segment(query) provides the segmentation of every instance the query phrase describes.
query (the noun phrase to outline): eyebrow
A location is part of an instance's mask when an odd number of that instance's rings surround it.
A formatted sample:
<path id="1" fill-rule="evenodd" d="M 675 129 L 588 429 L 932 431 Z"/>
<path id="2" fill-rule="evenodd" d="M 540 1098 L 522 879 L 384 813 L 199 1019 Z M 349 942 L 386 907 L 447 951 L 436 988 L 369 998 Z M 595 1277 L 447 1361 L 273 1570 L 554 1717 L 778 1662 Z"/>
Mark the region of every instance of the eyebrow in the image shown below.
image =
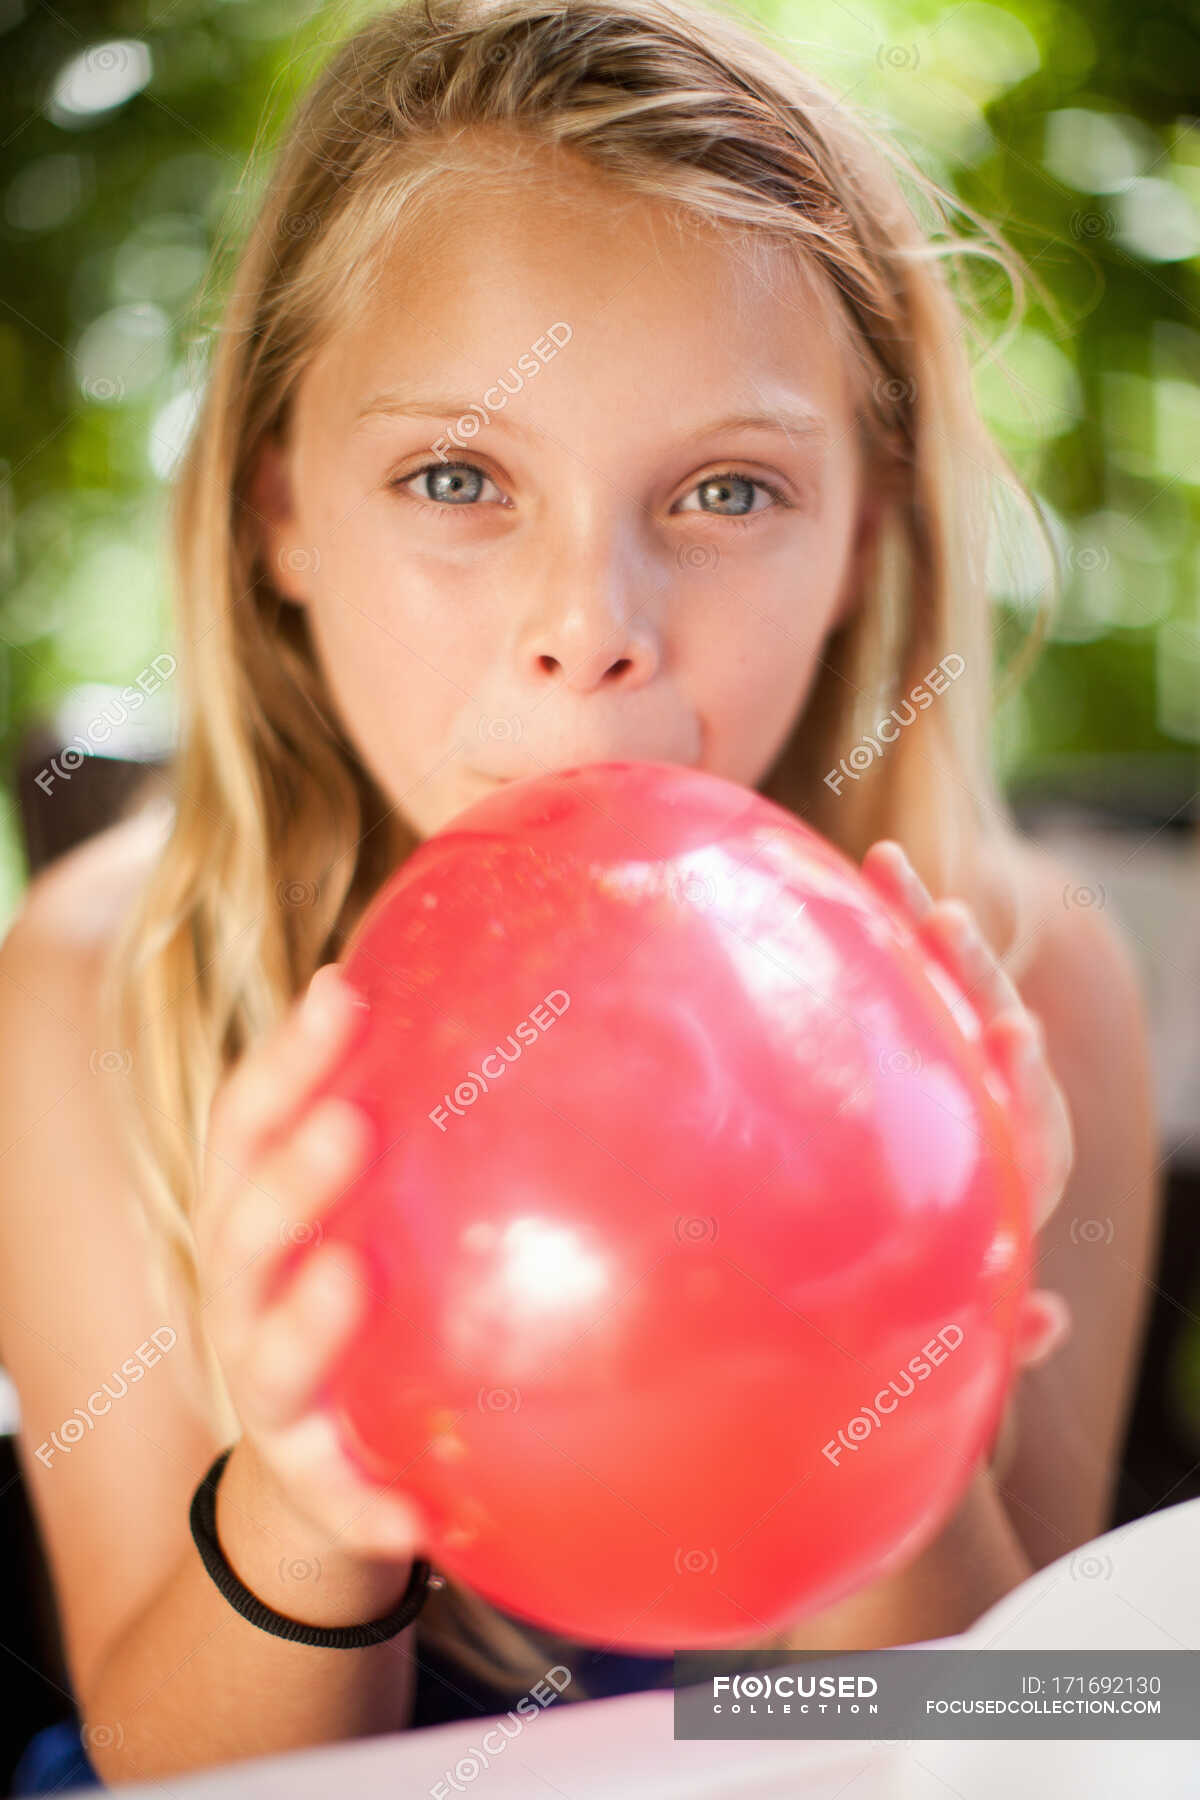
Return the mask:
<path id="1" fill-rule="evenodd" d="M 769 431 L 824 444 L 830 437 L 829 425 L 824 416 L 807 405 L 782 402 L 768 411 L 738 412 L 709 422 L 688 433 L 683 442 L 690 443 L 721 434 L 739 431 Z M 416 417 L 436 419 L 449 426 L 481 404 L 481 400 L 458 397 L 425 397 L 397 392 L 385 392 L 376 396 L 361 409 L 354 422 L 355 428 L 374 417 Z M 491 415 L 487 423 L 505 428 L 515 436 L 529 442 L 541 435 L 501 411 Z"/>

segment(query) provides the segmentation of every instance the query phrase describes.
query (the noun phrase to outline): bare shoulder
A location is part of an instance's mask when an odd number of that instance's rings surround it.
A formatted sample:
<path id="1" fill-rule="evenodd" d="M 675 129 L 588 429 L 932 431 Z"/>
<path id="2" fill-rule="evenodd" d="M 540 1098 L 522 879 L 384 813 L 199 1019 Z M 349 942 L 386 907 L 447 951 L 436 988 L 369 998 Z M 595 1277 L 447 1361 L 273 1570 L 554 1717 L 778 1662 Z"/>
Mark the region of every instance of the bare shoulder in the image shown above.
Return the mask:
<path id="1" fill-rule="evenodd" d="M 92 836 L 34 875 L 0 946 L 0 1107 L 7 1106 L 10 1117 L 33 1077 L 48 1083 L 47 1099 L 67 1076 L 76 1083 L 108 1046 L 100 1044 L 100 985 L 120 927 L 145 885 L 164 839 L 166 820 L 158 808 L 138 813 Z M 60 1072 L 60 1081 L 49 1081 L 51 1068 Z"/>
<path id="2" fill-rule="evenodd" d="M 1104 896 L 1057 854 L 1029 839 L 1014 839 L 1012 854 L 1018 896 L 1018 939 L 1008 960 L 1025 1004 L 1039 1016 L 1063 1058 L 1119 1074 L 1123 1068 L 1144 1061 L 1146 1048 L 1145 1002 L 1137 965 L 1125 932 L 1104 905 Z"/>
<path id="3" fill-rule="evenodd" d="M 127 910 L 143 886 L 164 841 L 169 819 L 161 805 L 149 805 L 91 836 L 47 866 L 32 879 L 10 930 L 24 951 L 32 953 L 39 942 L 70 961 L 61 971 L 68 978 L 95 966 L 112 941 Z"/>
<path id="4" fill-rule="evenodd" d="M 215 1445 L 203 1407 L 192 1320 L 154 1285 L 125 1145 L 117 1125 L 115 1084 L 137 1079 L 125 1058 L 106 1056 L 99 1015 L 99 985 L 117 930 L 141 890 L 161 845 L 164 816 L 138 814 L 92 837 L 36 876 L 0 948 L 0 1357 L 16 1386 L 20 1404 L 19 1456 L 53 1576 L 75 1693 L 85 1692 L 99 1653 L 163 1577 L 187 1542 L 187 1498 Z"/>

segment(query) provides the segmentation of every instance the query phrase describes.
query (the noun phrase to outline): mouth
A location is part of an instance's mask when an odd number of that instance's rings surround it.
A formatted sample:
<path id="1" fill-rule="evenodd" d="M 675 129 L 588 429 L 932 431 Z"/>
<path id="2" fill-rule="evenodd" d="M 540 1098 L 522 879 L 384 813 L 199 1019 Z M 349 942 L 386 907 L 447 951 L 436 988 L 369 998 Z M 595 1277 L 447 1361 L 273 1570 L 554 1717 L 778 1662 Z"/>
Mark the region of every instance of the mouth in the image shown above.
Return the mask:
<path id="1" fill-rule="evenodd" d="M 492 786 L 506 785 L 519 780 L 528 779 L 537 774 L 549 774 L 555 772 L 549 768 L 527 770 L 515 775 L 509 775 L 494 773 L 468 765 L 468 773 Z M 690 762 L 682 762 L 677 766 L 695 768 L 701 765 Z M 568 766 L 573 767 L 578 766 L 573 764 Z"/>

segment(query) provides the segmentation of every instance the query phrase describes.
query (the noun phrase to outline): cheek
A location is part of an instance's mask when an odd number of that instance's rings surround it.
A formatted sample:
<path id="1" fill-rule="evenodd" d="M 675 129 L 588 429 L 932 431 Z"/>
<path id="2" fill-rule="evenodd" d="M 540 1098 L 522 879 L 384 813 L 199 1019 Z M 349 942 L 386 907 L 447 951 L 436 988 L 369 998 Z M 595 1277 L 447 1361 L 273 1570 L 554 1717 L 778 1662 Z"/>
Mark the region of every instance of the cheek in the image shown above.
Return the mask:
<path id="1" fill-rule="evenodd" d="M 436 557 L 408 554 L 374 554 L 369 530 L 346 531 L 344 545 L 334 536 L 313 583 L 309 613 L 323 670 L 348 733 L 362 746 L 427 746 L 432 757 L 447 726 L 462 709 L 464 699 L 480 691 L 492 657 L 490 622 Z"/>
<path id="2" fill-rule="evenodd" d="M 719 572 L 723 584 L 691 612 L 687 641 L 680 650 L 691 671 L 690 698 L 708 724 L 716 767 L 747 785 L 756 786 L 804 710 L 820 668 L 821 651 L 835 613 L 845 559 L 842 541 L 833 533 L 817 527 L 809 544 L 793 542 L 781 557 L 751 571 L 748 560 L 732 573 L 732 557 Z"/>
<path id="3" fill-rule="evenodd" d="M 718 644 L 710 638 L 705 659 L 694 683 L 693 696 L 699 711 L 709 720 L 712 731 L 728 745 L 742 748 L 773 742 L 788 728 L 802 707 L 817 666 L 818 643 L 794 634 L 785 635 L 772 624 L 767 624 L 760 618 L 752 630 L 740 630 L 722 657 L 717 655 Z"/>
<path id="4" fill-rule="evenodd" d="M 358 621 L 370 644 L 383 653 L 389 642 L 406 646 L 451 678 L 460 659 L 477 641 L 478 608 L 468 591 L 480 583 L 433 540 L 437 526 L 404 532 L 393 509 L 400 504 L 381 494 L 341 496 L 332 485 L 313 513 L 313 531 L 321 563 L 312 587 L 314 599 L 325 616 L 330 639 L 344 635 L 343 619 Z"/>
<path id="5" fill-rule="evenodd" d="M 689 646 L 693 666 L 703 669 L 705 685 L 719 692 L 731 690 L 743 706 L 794 693 L 812 672 L 836 612 L 845 560 L 842 542 L 825 530 L 814 530 L 811 540 L 794 539 L 776 555 L 753 564 L 748 557 L 735 564 L 732 555 L 717 567 L 712 591 L 697 594 L 685 610 L 690 617 Z"/>

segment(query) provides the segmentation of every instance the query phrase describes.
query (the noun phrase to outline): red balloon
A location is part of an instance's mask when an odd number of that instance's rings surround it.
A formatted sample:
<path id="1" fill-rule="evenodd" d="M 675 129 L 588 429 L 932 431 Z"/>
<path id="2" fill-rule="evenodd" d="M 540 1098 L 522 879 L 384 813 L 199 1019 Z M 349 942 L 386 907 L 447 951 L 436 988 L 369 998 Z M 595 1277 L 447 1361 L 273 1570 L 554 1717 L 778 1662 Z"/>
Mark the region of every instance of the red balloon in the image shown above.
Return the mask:
<path id="1" fill-rule="evenodd" d="M 908 1562 L 947 1518 L 998 1430 L 1028 1273 L 1030 1224 L 1003 1087 L 968 998 L 846 856 L 786 811 L 738 784 L 674 764 L 607 762 L 514 782 L 473 805 L 420 847 L 375 898 L 348 948 L 343 970 L 373 1009 L 361 1043 L 328 1087 L 365 1107 L 375 1132 L 375 1160 L 324 1221 L 324 1236 L 357 1244 L 373 1269 L 371 1314 L 324 1390 L 344 1444 L 363 1472 L 412 1494 L 430 1525 L 429 1558 L 508 1613 L 569 1637 L 645 1651 L 749 1645 Z"/>

